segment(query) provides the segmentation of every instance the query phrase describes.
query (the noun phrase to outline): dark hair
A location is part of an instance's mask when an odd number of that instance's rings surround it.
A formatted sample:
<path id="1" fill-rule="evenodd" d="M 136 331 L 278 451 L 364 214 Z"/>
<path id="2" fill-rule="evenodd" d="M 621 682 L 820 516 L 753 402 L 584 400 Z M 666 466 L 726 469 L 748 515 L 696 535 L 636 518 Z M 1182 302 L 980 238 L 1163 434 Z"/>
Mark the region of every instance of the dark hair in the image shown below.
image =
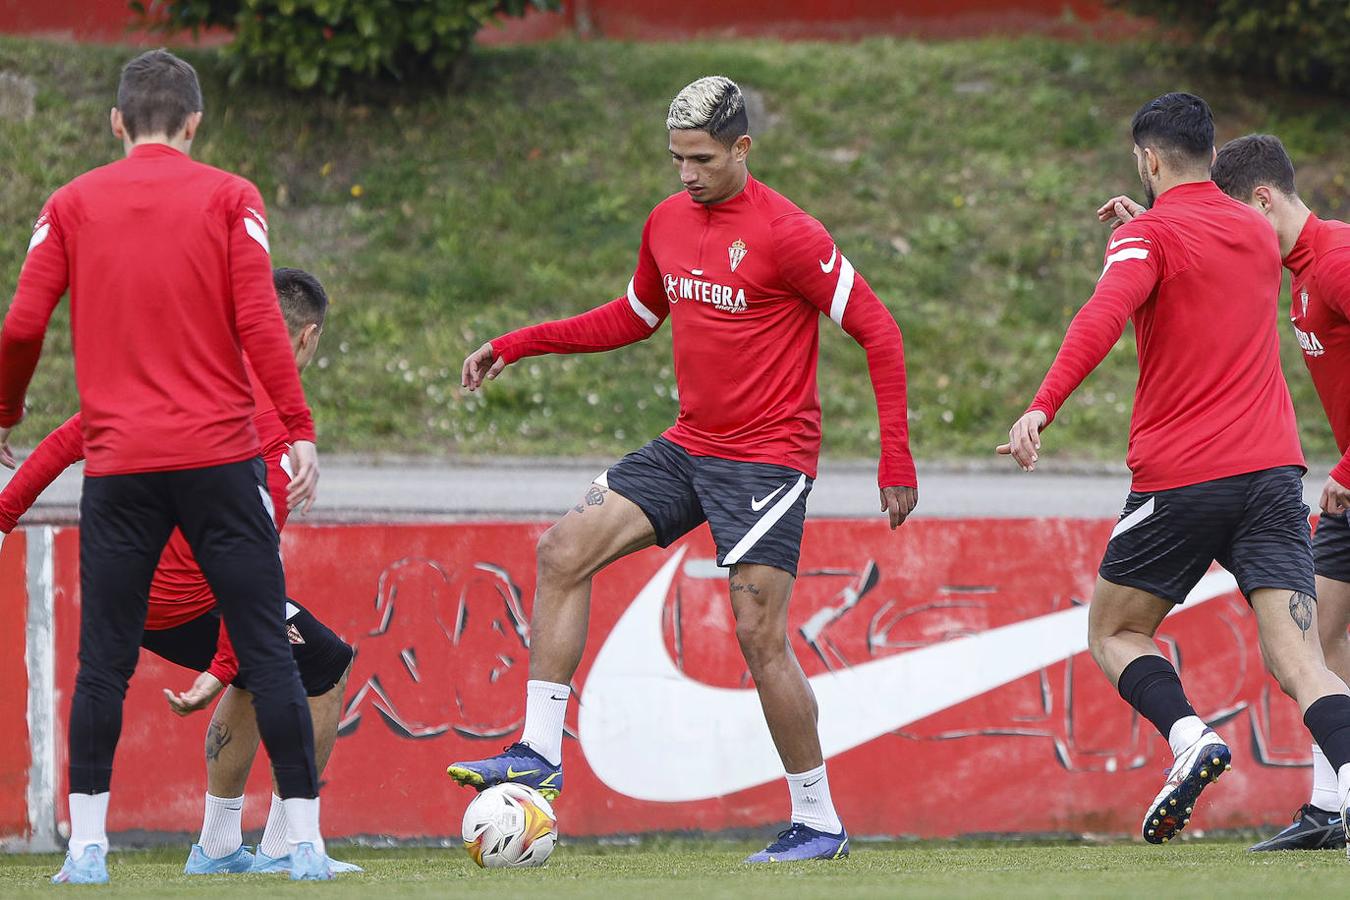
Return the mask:
<path id="1" fill-rule="evenodd" d="M 1212 171 L 1212 178 L 1220 189 L 1230 196 L 1243 202 L 1249 202 L 1256 188 L 1262 185 L 1272 187 L 1287 195 L 1296 195 L 1294 166 L 1282 142 L 1274 135 L 1252 134 L 1229 141 L 1218 152 Z"/>
<path id="2" fill-rule="evenodd" d="M 129 137 L 134 140 L 141 135 L 175 135 L 184 127 L 190 115 L 203 110 L 203 99 L 196 72 L 190 64 L 164 49 L 145 52 L 128 62 L 122 71 L 117 94 L 117 106 Z"/>
<path id="3" fill-rule="evenodd" d="M 1132 121 L 1132 134 L 1135 145 L 1141 148 L 1150 147 L 1176 165 L 1209 165 L 1214 143 L 1214 129 L 1212 113 L 1208 105 L 1202 98 L 1188 93 L 1172 92 L 1160 96 L 1143 105 L 1136 113 Z"/>
<path id="4" fill-rule="evenodd" d="M 274 268 L 274 285 L 287 327 L 295 335 L 312 323 L 322 327 L 328 306 L 328 297 L 321 283 L 312 275 L 299 268 Z"/>

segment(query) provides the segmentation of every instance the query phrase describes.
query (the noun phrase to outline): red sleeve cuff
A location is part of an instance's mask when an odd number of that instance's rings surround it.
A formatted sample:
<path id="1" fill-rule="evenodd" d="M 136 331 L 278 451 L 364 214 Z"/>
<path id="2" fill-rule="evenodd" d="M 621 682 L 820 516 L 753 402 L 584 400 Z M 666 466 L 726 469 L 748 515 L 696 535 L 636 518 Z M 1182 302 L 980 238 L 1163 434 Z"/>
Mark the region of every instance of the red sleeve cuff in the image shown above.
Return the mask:
<path id="1" fill-rule="evenodd" d="M 1342 458 L 1331 471 L 1330 477 L 1343 486 L 1350 487 L 1350 453 L 1347 456 Z"/>
<path id="2" fill-rule="evenodd" d="M 918 488 L 918 482 L 915 464 L 911 456 L 907 452 L 901 459 L 891 460 L 883 460 L 879 466 L 878 475 L 878 483 L 880 488 L 895 487 L 901 487 Z"/>
<path id="3" fill-rule="evenodd" d="M 1055 419 L 1055 410 L 1042 401 L 1035 401 L 1026 411 L 1024 415 L 1028 413 L 1038 411 L 1043 413 L 1046 417 L 1046 422 L 1044 427 L 1048 427 Z"/>

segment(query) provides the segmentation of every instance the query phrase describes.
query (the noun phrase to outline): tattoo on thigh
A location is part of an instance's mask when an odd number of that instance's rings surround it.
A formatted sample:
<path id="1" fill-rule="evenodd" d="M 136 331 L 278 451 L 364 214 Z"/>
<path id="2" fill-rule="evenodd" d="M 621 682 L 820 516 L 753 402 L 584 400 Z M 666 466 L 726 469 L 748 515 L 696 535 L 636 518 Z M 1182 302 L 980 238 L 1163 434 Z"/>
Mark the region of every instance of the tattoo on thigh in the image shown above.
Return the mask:
<path id="1" fill-rule="evenodd" d="M 208 728 L 205 751 L 207 760 L 212 762 L 217 760 L 223 750 L 233 739 L 228 727 L 222 723 L 213 721 Z"/>
<path id="2" fill-rule="evenodd" d="M 584 498 L 584 503 L 574 506 L 574 510 L 579 513 L 584 513 L 586 507 L 604 506 L 606 489 L 593 484 L 587 493 Z"/>
<path id="3" fill-rule="evenodd" d="M 1307 640 L 1307 633 L 1312 626 L 1315 600 L 1309 595 L 1300 592 L 1296 592 L 1291 595 L 1289 603 L 1289 610 L 1291 618 L 1304 634 L 1304 639 Z"/>
<path id="4" fill-rule="evenodd" d="M 757 597 L 760 593 L 760 589 L 754 584 L 732 581 L 730 587 L 730 593 L 747 593 Z"/>

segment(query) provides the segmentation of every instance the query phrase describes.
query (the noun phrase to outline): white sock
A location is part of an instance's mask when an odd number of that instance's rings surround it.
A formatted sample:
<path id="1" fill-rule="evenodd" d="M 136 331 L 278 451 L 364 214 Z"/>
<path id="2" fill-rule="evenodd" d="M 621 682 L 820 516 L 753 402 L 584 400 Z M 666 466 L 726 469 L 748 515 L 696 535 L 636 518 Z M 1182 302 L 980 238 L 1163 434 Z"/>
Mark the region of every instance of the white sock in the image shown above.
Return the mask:
<path id="1" fill-rule="evenodd" d="M 1338 812 L 1340 808 L 1340 793 L 1337 774 L 1323 753 L 1319 745 L 1314 742 L 1311 746 L 1313 781 L 1310 803 L 1319 809 L 1330 812 Z"/>
<path id="2" fill-rule="evenodd" d="M 68 796 L 71 830 L 68 846 L 69 853 L 73 859 L 78 860 L 90 845 L 99 845 L 106 855 L 109 846 L 106 831 L 106 818 L 109 801 L 109 792 L 94 794 L 84 794 L 72 793 Z"/>
<path id="3" fill-rule="evenodd" d="M 282 800 L 285 810 L 288 852 L 293 853 L 301 843 L 311 843 L 320 855 L 326 854 L 325 846 L 319 828 L 320 800 L 316 798 L 290 798 Z"/>
<path id="4" fill-rule="evenodd" d="M 207 856 L 216 859 L 226 857 L 238 850 L 242 844 L 242 820 L 243 796 L 232 798 L 223 798 L 214 796 L 208 792 L 205 796 L 205 808 L 204 819 L 199 843 Z"/>
<path id="5" fill-rule="evenodd" d="M 560 765 L 565 716 L 570 690 L 570 686 L 530 679 L 527 684 L 527 703 L 525 723 L 521 741 L 554 765 Z"/>
<path id="6" fill-rule="evenodd" d="M 258 847 L 259 852 L 274 858 L 284 857 L 290 853 L 290 847 L 287 841 L 287 820 L 285 802 L 277 795 L 273 794 L 264 832 Z"/>
<path id="7" fill-rule="evenodd" d="M 817 768 L 800 774 L 786 774 L 792 805 L 791 821 L 831 834 L 837 834 L 844 830 L 833 805 L 824 764 Z"/>
<path id="8" fill-rule="evenodd" d="M 1168 738 L 1174 756 L 1178 756 L 1201 738 L 1207 727 L 1204 721 L 1193 715 L 1181 718 L 1171 727 Z"/>

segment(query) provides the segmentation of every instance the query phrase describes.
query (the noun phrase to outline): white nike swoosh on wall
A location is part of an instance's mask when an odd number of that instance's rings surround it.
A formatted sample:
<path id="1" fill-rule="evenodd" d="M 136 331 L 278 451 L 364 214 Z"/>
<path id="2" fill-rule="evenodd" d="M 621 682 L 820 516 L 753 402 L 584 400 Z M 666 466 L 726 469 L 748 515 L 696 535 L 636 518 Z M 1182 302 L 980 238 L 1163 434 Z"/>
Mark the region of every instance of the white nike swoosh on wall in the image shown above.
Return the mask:
<path id="1" fill-rule="evenodd" d="M 660 802 L 696 801 L 721 796 L 780 779 L 784 771 L 765 725 L 755 690 L 717 687 L 698 682 L 679 670 L 666 650 L 663 632 L 663 606 L 686 550 L 677 551 L 641 590 L 605 640 L 588 675 L 580 698 L 579 731 L 580 745 L 595 775 L 610 788 L 635 799 Z M 1079 606 L 810 678 L 820 706 L 819 735 L 827 759 L 1087 650 L 1087 606 Z M 1237 590 L 1232 575 L 1222 570 L 1208 573 L 1174 613 Z"/>

